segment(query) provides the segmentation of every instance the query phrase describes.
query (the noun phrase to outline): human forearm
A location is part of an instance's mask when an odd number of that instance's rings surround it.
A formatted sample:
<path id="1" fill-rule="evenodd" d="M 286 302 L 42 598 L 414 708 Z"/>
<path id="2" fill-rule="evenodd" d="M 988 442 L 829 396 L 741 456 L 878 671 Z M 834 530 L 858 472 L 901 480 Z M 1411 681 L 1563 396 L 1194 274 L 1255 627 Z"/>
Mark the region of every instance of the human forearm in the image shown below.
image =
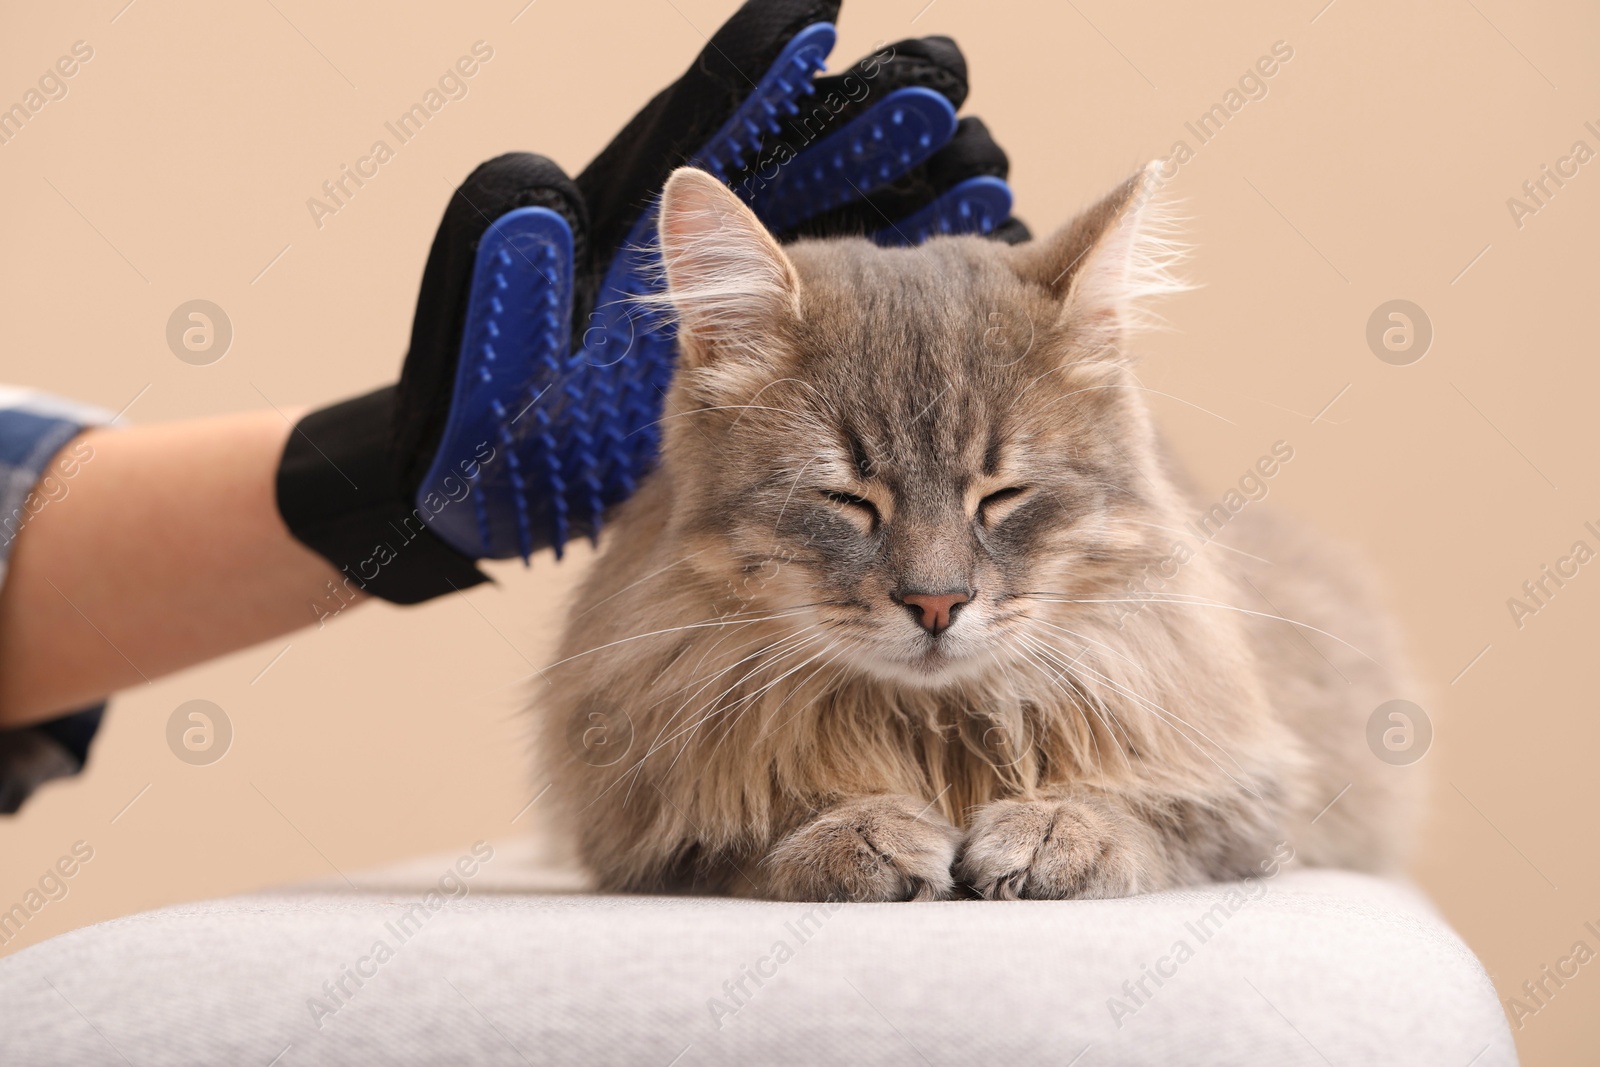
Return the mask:
<path id="1" fill-rule="evenodd" d="M 31 516 L 18 532 L 0 601 L 0 727 L 21 725 L 87 704 L 98 697 L 315 622 L 314 604 L 328 600 L 328 584 L 341 578 L 328 563 L 289 536 L 275 504 L 274 477 L 290 424 L 276 412 L 261 412 L 118 430 L 87 430 L 62 452 L 83 456 L 61 493 Z M 354 595 L 341 581 L 340 596 Z"/>

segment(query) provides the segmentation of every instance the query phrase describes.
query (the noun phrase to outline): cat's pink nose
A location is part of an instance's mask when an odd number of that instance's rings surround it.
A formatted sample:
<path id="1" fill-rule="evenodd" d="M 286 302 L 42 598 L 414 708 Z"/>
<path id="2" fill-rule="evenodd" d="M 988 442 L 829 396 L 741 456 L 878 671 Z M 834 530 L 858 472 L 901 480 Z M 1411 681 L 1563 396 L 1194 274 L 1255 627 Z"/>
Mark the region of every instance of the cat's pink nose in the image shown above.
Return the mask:
<path id="1" fill-rule="evenodd" d="M 919 624 L 931 634 L 938 635 L 949 627 L 958 609 L 970 599 L 970 595 L 966 590 L 936 594 L 926 593 L 903 593 L 897 598 L 911 609 Z"/>

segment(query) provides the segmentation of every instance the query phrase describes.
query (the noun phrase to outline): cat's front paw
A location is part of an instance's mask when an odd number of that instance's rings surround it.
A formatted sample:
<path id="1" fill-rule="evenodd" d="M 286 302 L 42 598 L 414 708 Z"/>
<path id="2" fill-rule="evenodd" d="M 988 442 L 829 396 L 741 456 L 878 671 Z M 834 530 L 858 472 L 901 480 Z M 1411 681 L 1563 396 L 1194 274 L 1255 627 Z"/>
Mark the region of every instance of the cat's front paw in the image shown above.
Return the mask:
<path id="1" fill-rule="evenodd" d="M 1155 858 L 1143 828 L 1105 802 L 1064 799 L 1044 801 L 1003 800 L 987 805 L 975 816 L 956 867 L 957 875 L 983 897 L 991 899 L 1051 899 L 1123 897 L 1154 888 L 1151 872 Z"/>
<path id="2" fill-rule="evenodd" d="M 952 895 L 955 884 L 950 870 L 961 835 L 924 800 L 903 796 L 881 795 L 856 798 L 833 806 L 783 839 L 763 861 L 764 888 L 775 898 L 794 900 L 888 901 L 941 899 Z"/>

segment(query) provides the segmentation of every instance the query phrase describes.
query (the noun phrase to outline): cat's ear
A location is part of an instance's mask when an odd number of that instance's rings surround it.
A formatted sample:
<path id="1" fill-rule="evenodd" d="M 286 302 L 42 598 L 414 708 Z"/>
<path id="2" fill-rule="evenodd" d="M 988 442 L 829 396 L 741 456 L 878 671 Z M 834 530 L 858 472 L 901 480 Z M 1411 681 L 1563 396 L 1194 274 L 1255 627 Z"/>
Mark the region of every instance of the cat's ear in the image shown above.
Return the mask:
<path id="1" fill-rule="evenodd" d="M 1170 214 L 1162 198 L 1159 162 L 1147 165 L 1112 192 L 1042 241 L 1017 247 L 1015 265 L 1020 276 L 1050 289 L 1062 303 L 1062 322 L 1085 346 L 1113 348 L 1141 318 L 1146 300 L 1188 288 L 1172 273 L 1185 248 L 1174 239 Z"/>
<path id="2" fill-rule="evenodd" d="M 722 359 L 766 358 L 773 336 L 784 323 L 799 317 L 799 281 L 792 262 L 760 221 L 726 186 L 704 171 L 685 167 L 672 173 L 662 193 L 658 228 L 669 299 L 678 316 L 681 357 L 689 366 L 705 366 Z"/>

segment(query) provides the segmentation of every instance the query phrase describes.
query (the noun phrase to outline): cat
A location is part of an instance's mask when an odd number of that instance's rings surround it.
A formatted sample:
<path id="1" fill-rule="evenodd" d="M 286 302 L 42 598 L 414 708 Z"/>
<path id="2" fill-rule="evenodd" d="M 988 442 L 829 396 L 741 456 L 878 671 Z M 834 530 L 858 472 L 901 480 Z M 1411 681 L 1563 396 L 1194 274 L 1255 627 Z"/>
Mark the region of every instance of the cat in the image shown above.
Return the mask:
<path id="1" fill-rule="evenodd" d="M 664 409 L 660 465 L 617 513 L 570 614 L 558 663 L 544 672 L 541 752 L 584 863 L 602 890 L 700 892 L 773 899 L 867 901 L 951 898 L 1106 898 L 1275 872 L 1278 860 L 1390 872 L 1405 860 L 1416 777 L 1379 760 L 1366 745 L 1368 715 L 1413 687 L 1360 563 L 1255 506 L 1178 564 L 1168 558 L 1177 532 L 1204 507 L 1161 441 L 1136 378 L 1131 341 L 1147 299 L 1179 288 L 1171 272 L 1178 255 L 1155 167 L 1142 170 L 1047 239 L 1015 246 L 973 236 L 939 237 L 913 248 L 881 248 L 864 239 L 811 240 L 780 247 L 736 196 L 703 171 L 676 170 L 659 201 L 660 250 L 681 353 Z"/>

